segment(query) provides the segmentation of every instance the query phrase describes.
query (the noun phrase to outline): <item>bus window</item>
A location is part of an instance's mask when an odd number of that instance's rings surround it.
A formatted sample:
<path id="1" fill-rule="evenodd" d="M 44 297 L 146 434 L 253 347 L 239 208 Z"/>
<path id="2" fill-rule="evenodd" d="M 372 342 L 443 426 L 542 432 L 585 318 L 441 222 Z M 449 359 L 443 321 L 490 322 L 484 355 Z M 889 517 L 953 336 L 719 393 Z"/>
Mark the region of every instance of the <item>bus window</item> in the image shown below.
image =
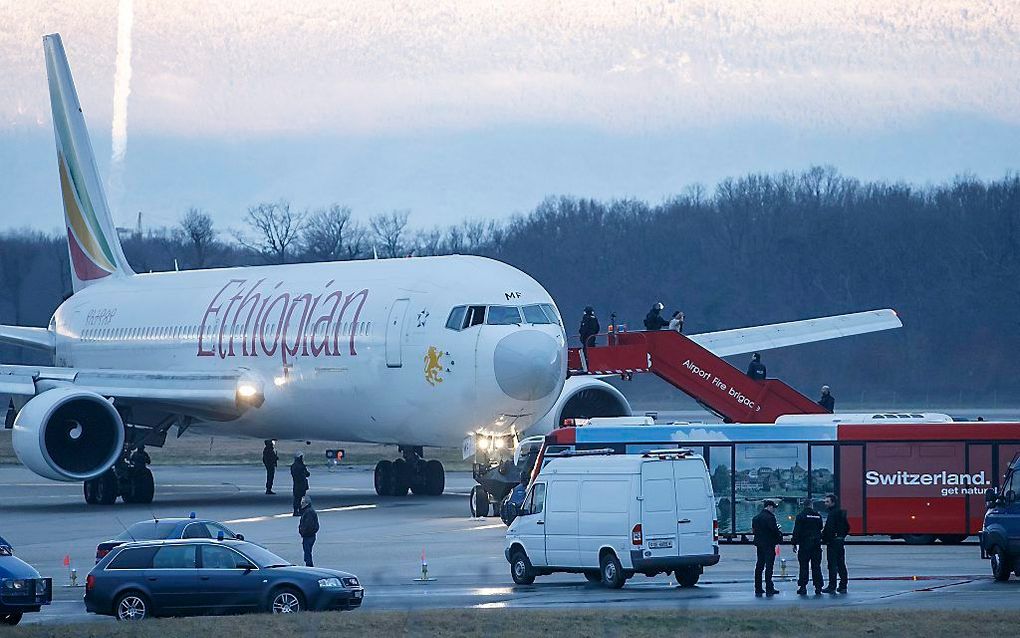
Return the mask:
<path id="1" fill-rule="evenodd" d="M 749 531 L 751 519 L 760 510 L 762 501 L 767 498 L 779 502 L 779 508 L 775 515 L 784 533 L 791 533 L 796 515 L 800 509 L 799 503 L 808 495 L 807 443 L 776 444 L 737 444 L 736 449 L 736 471 L 734 475 L 737 533 Z"/>
<path id="2" fill-rule="evenodd" d="M 810 469 L 808 489 L 816 509 L 825 517 L 827 513 L 822 502 L 825 496 L 830 493 L 835 493 L 834 468 L 834 451 L 832 445 L 811 445 L 810 450 Z"/>
<path id="3" fill-rule="evenodd" d="M 732 448 L 728 446 L 713 446 L 708 449 L 706 460 L 708 465 L 717 508 L 716 516 L 719 524 L 720 534 L 735 534 L 733 523 L 732 478 Z M 748 529 L 751 523 L 748 521 Z"/>

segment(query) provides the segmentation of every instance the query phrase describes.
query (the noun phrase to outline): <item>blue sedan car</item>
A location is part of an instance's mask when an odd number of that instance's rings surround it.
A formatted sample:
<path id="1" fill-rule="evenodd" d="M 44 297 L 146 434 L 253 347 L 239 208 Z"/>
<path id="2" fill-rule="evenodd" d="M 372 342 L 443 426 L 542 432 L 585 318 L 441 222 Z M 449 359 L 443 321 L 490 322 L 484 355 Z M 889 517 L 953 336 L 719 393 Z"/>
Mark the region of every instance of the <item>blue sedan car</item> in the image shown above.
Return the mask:
<path id="1" fill-rule="evenodd" d="M 220 523 L 212 520 L 196 518 L 193 513 L 190 518 L 171 518 L 153 519 L 136 523 L 125 529 L 121 534 L 110 540 L 100 543 L 97 547 L 95 559 L 97 563 L 112 550 L 119 545 L 133 541 L 160 540 L 198 538 L 211 538 L 244 540 L 244 536 L 236 533 Z"/>
<path id="2" fill-rule="evenodd" d="M 52 582 L 50 578 L 44 578 L 32 567 L 16 557 L 10 544 L 0 537 L 0 624 L 9 625 L 17 625 L 21 620 L 24 613 L 39 611 L 42 605 L 50 604 L 52 597 Z"/>
<path id="3" fill-rule="evenodd" d="M 337 570 L 294 566 L 261 546 L 238 540 L 184 539 L 180 540 L 134 542 L 117 546 L 95 566 L 86 579 L 85 605 L 88 612 L 114 616 L 120 620 L 138 620 L 153 616 L 223 614 L 259 611 L 274 613 L 293 613 L 305 610 L 349 610 L 361 606 L 364 591 L 355 575 Z"/>

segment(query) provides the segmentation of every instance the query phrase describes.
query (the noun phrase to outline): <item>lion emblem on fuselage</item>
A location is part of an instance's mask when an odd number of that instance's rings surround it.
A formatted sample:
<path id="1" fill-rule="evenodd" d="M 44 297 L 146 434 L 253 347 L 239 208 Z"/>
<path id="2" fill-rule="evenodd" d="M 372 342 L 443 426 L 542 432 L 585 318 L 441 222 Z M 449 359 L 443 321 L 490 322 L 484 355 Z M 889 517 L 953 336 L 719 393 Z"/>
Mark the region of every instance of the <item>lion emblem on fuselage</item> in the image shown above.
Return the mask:
<path id="1" fill-rule="evenodd" d="M 439 375 L 443 372 L 443 367 L 441 359 L 444 353 L 434 346 L 430 346 L 424 357 L 424 373 L 426 382 L 433 386 L 443 382 L 443 378 Z"/>

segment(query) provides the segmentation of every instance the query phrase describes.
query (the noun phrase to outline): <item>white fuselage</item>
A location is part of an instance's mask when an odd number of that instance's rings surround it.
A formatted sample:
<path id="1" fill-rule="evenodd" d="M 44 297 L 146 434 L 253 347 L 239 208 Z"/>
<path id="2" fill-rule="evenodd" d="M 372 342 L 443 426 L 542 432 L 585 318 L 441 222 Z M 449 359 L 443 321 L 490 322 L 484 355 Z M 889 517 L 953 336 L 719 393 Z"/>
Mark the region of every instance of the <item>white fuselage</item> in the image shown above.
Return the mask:
<path id="1" fill-rule="evenodd" d="M 85 369 L 157 370 L 189 372 L 243 370 L 262 381 L 266 401 L 235 420 L 203 425 L 221 433 L 261 438 L 312 439 L 446 446 L 459 444 L 465 435 L 479 428 L 523 431 L 547 412 L 559 395 L 565 375 L 565 337 L 560 321 L 446 327 L 452 308 L 460 306 L 533 306 L 553 307 L 550 296 L 531 276 L 501 262 L 479 257 L 453 256 L 203 270 L 116 277 L 90 286 L 69 298 L 56 312 L 51 326 L 56 332 L 56 365 Z"/>

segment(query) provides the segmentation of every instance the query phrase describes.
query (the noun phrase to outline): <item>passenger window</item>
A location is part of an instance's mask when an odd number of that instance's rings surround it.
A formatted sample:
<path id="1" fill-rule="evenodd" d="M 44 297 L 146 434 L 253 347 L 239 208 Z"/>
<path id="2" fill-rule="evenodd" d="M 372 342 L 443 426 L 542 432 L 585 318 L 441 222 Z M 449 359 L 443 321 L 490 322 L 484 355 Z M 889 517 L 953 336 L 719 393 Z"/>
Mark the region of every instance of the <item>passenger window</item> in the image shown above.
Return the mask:
<path id="1" fill-rule="evenodd" d="M 248 561 L 232 550 L 222 547 L 211 545 L 202 545 L 202 568 L 207 569 L 244 569 Z"/>
<path id="2" fill-rule="evenodd" d="M 196 545 L 170 545 L 160 547 L 153 558 L 153 568 L 158 569 L 193 569 L 197 567 L 196 554 Z"/>
<path id="3" fill-rule="evenodd" d="M 522 307 L 525 322 L 533 324 L 550 324 L 555 322 L 550 320 L 543 309 L 538 305 L 531 305 Z"/>
<path id="4" fill-rule="evenodd" d="M 546 483 L 536 483 L 534 491 L 534 496 L 533 509 L 528 513 L 535 514 L 539 514 L 544 511 L 546 496 Z"/>
<path id="5" fill-rule="evenodd" d="M 202 523 L 190 523 L 185 529 L 182 535 L 182 538 L 210 538 L 212 537 L 206 525 Z"/>
<path id="6" fill-rule="evenodd" d="M 463 327 L 466 328 L 483 324 L 485 321 L 486 306 L 469 306 Z"/>
<path id="7" fill-rule="evenodd" d="M 486 324 L 491 325 L 514 325 L 522 323 L 520 311 L 516 306 L 490 306 L 488 310 L 488 316 L 486 320 Z"/>
<path id="8" fill-rule="evenodd" d="M 153 557 L 157 548 L 153 547 L 143 547 L 145 548 L 128 549 L 121 551 L 110 563 L 106 569 L 147 569 L 152 567 Z"/>
<path id="9" fill-rule="evenodd" d="M 464 319 L 467 312 L 467 306 L 457 306 L 452 309 L 448 317 L 445 328 L 458 331 L 461 330 L 464 325 Z"/>

